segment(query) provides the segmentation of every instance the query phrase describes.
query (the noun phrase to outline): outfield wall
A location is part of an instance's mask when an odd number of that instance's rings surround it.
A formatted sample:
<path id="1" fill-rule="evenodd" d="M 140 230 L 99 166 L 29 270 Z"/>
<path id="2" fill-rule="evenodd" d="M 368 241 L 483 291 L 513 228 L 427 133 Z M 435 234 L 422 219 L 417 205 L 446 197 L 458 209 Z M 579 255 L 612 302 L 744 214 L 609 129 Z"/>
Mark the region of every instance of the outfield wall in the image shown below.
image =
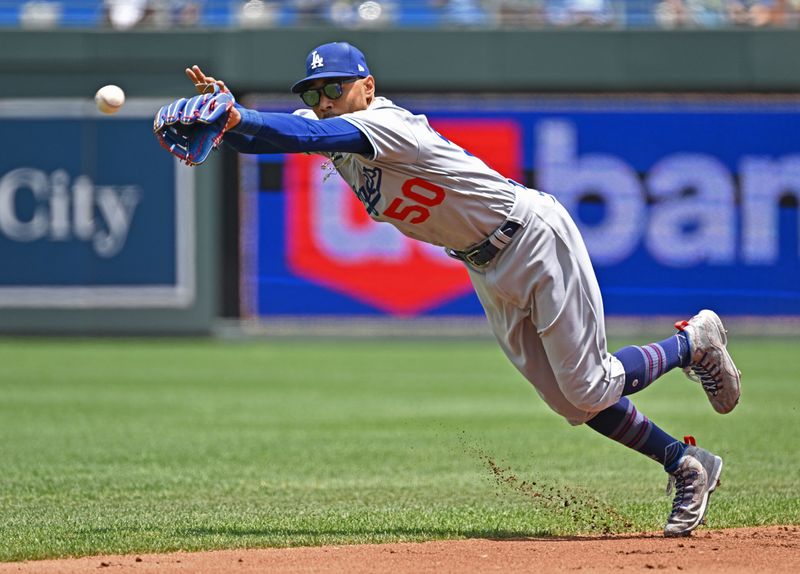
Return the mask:
<path id="1" fill-rule="evenodd" d="M 0 333 L 106 334 L 151 333 L 206 333 L 216 313 L 216 272 L 218 224 L 210 202 L 217 192 L 211 185 L 218 171 L 214 160 L 205 168 L 208 178 L 196 178 L 197 172 L 182 165 L 155 145 L 151 130 L 152 110 L 161 100 L 132 98 L 115 117 L 100 115 L 91 101 L 76 98 L 38 99 L 0 99 L 0 113 L 4 143 L 0 166 Z"/>
<path id="2" fill-rule="evenodd" d="M 800 89 L 800 34 L 792 30 L 768 29 L 660 31 L 567 29 L 482 31 L 478 30 L 400 30 L 273 29 L 267 30 L 178 30 L 166 32 L 52 31 L 0 31 L 0 67 L 4 80 L 1 93 L 3 97 L 63 96 L 84 97 L 105 83 L 119 83 L 132 95 L 169 97 L 187 90 L 182 69 L 195 62 L 241 91 L 285 91 L 303 69 L 304 56 L 312 46 L 343 38 L 363 48 L 382 89 L 395 92 L 438 90 L 477 91 L 699 91 L 788 91 Z"/>
<path id="3" fill-rule="evenodd" d="M 663 315 L 682 317 L 709 306 L 725 316 L 800 316 L 800 238 L 797 203 L 800 194 L 800 158 L 796 136 L 800 128 L 800 100 L 696 96 L 690 99 L 669 97 L 481 97 L 466 106 L 462 97 L 397 95 L 392 99 L 426 116 L 435 130 L 513 180 L 554 195 L 570 211 L 584 237 L 602 289 L 606 314 L 621 316 Z M 270 320 L 283 315 L 394 316 L 479 316 L 483 313 L 463 265 L 447 256 L 442 249 L 408 239 L 391 226 L 369 220 L 361 203 L 375 205 L 381 194 L 381 169 L 365 170 L 358 198 L 340 178 L 327 177 L 323 157 L 302 155 L 242 156 L 242 178 L 247 218 L 243 221 L 244 315 Z M 427 218 L 426 196 L 411 192 L 383 216 L 402 219 Z M 291 111 L 294 100 L 252 97 L 246 105 L 267 111 Z"/>
<path id="4" fill-rule="evenodd" d="M 559 93 L 606 94 L 612 107 L 627 106 L 628 94 L 671 94 L 670 105 L 679 105 L 691 93 L 708 93 L 720 112 L 726 105 L 719 93 L 791 94 L 800 88 L 800 35 L 785 30 L 665 31 L 575 30 L 517 31 L 393 31 L 282 30 L 141 32 L 0 31 L 0 72 L 3 76 L 0 101 L 47 104 L 46 98 L 65 98 L 87 111 L 78 137 L 40 120 L 37 135 L 25 128 L 33 120 L 23 115 L 3 123 L 3 142 L 18 144 L 2 158 L 2 176 L 24 167 L 40 173 L 49 182 L 46 202 L 29 187 L 4 208 L 12 225 L 0 229 L 0 253 L 6 263 L 0 277 L 0 290 L 9 294 L 0 305 L 0 333 L 208 332 L 217 316 L 234 314 L 241 308 L 253 317 L 265 315 L 252 274 L 256 266 L 245 244 L 241 254 L 245 274 L 239 282 L 240 216 L 256 201 L 283 201 L 284 194 L 265 196 L 254 189 L 236 202 L 241 179 L 247 180 L 247 162 L 239 166 L 233 154 L 217 154 L 207 165 L 193 171 L 193 201 L 185 214 L 196 232 L 193 244 L 181 243 L 175 218 L 160 223 L 141 216 L 149 206 L 162 213 L 179 194 L 174 173 L 152 178 L 161 183 L 135 182 L 148 168 L 169 158 L 146 159 L 157 150 L 147 127 L 158 102 L 192 93 L 182 70 L 193 62 L 228 82 L 242 99 L 261 93 L 279 97 L 300 74 L 307 49 L 319 43 L 343 38 L 364 48 L 381 91 L 390 95 L 432 93 L 492 94 L 489 99 L 502 105 L 504 94 L 513 93 L 516 100 Z M 629 136 L 638 125 L 635 108 L 622 109 L 629 126 L 619 138 L 614 123 L 587 131 L 572 119 L 573 135 L 581 142 L 572 159 L 576 170 L 587 153 L 611 154 L 629 167 L 641 183 L 641 207 L 651 211 L 653 198 L 644 183 L 660 157 L 688 153 L 718 159 L 717 174 L 729 180 L 727 191 L 711 182 L 706 188 L 725 225 L 709 224 L 697 243 L 705 254 L 699 275 L 725 284 L 734 314 L 748 310 L 736 304 L 740 279 L 759 313 L 776 315 L 797 313 L 797 196 L 792 177 L 796 107 L 792 96 L 778 99 L 789 120 L 762 127 L 759 119 L 776 117 L 757 98 L 748 104 L 752 122 L 735 117 L 728 136 L 691 143 L 704 134 L 703 122 L 668 129 L 666 149 L 654 149 L 651 159 L 634 158 L 638 146 Z M 138 187 L 141 211 L 131 211 L 131 243 L 110 257 L 91 251 L 88 226 L 58 214 L 75 201 L 75 182 L 84 176 L 104 188 Z M 741 159 L 750 157 L 783 166 L 785 190 L 774 197 L 776 209 L 763 208 L 774 230 L 760 239 L 746 226 L 742 200 L 749 197 L 741 184 Z M 100 85 L 119 83 L 133 100 L 145 102 L 136 137 L 99 135 L 98 125 L 121 126 L 124 120 L 93 115 L 89 98 Z M 509 119 L 521 126 L 520 161 L 508 168 L 527 185 L 541 185 L 533 151 L 536 126 L 519 116 Z M 313 312 L 382 314 L 388 306 L 363 298 L 341 304 L 342 288 L 334 285 L 336 304 L 329 308 L 316 283 Z M 400 314 L 447 308 L 451 314 L 480 314 L 461 278 L 447 284 L 456 297 L 437 305 L 400 309 Z M 599 270 L 601 282 L 646 272 L 651 279 L 669 276 L 670 266 L 685 277 L 686 261 L 621 269 L 609 254 L 610 271 Z M 75 297 L 84 288 L 132 286 L 140 290 L 182 292 L 169 299 Z M 615 312 L 639 313 L 648 303 L 636 307 L 624 283 L 608 291 Z M 466 97 L 439 113 L 473 121 L 486 111 Z M 627 226 L 630 254 L 652 255 L 644 229 Z M 22 225 L 30 236 L 14 235 L 14 222 L 25 224 L 48 217 L 49 228 Z M 759 298 L 760 276 L 779 281 L 769 287 L 775 298 Z M 606 217 L 594 207 L 578 206 L 590 224 Z M 714 285 L 701 285 L 704 295 L 690 300 L 694 306 L 714 295 Z M 289 296 L 278 296 L 270 301 L 289 301 L 277 314 L 294 313 Z M 286 258 L 291 245 L 272 242 L 269 247 Z M 59 205 L 59 183 L 63 171 L 69 182 Z M 157 250 L 152 243 L 166 232 L 167 248 Z M 666 134 L 649 120 L 654 142 Z M 98 200 L 93 209 L 101 229 L 103 208 Z M 53 150 L 43 155 L 37 145 L 45 139 Z M 183 262 L 191 260 L 189 283 L 180 282 L 187 268 Z M 772 257 L 767 265 L 746 258 Z M 676 293 L 661 293 L 664 301 L 673 301 Z M 679 250 L 666 257 L 695 256 Z M 67 159 L 70 147 L 84 154 Z M 597 142 L 583 143 L 588 132 Z M 272 233 L 283 223 L 272 221 Z M 792 303 L 782 307 L 781 296 Z M 168 181 L 166 193 L 158 187 Z"/>

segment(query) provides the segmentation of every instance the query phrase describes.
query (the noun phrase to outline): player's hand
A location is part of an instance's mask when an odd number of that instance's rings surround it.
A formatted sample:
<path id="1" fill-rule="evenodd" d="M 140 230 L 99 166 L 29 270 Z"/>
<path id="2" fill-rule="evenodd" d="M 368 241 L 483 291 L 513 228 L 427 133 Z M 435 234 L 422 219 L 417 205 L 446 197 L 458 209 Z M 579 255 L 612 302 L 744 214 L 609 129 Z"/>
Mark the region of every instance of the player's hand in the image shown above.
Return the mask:
<path id="1" fill-rule="evenodd" d="M 241 114 L 236 107 L 232 107 L 230 110 L 229 116 L 224 129 L 225 132 L 233 128 L 241 122 Z"/>
<path id="2" fill-rule="evenodd" d="M 190 68 L 186 68 L 185 73 L 200 94 L 209 93 L 215 90 L 214 86 L 217 86 L 218 91 L 230 93 L 230 91 L 222 80 L 218 80 L 210 76 L 208 76 L 196 65 L 194 65 Z"/>

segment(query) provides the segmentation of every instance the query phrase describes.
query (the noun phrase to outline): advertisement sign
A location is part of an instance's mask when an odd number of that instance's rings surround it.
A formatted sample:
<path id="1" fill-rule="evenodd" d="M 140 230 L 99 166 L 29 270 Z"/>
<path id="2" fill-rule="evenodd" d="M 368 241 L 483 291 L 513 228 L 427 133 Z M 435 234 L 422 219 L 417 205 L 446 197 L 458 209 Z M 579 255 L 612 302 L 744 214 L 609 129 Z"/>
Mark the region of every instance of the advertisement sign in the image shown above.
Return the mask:
<path id="1" fill-rule="evenodd" d="M 152 104 L 129 102 L 121 113 L 111 116 L 100 115 L 91 103 L 77 100 L 27 101 L 0 100 L 4 147 L 0 159 L 0 282 L 0 307 L 110 308 L 121 307 L 188 307 L 195 299 L 193 171 L 180 165 L 155 143 L 151 130 Z"/>
<path id="2" fill-rule="evenodd" d="M 451 98 L 394 97 L 398 104 L 426 115 L 435 129 L 510 178 L 555 195 L 571 212 L 584 236 L 598 276 L 608 315 L 683 315 L 708 306 L 725 315 L 800 315 L 800 233 L 797 228 L 800 184 L 800 101 L 787 99 L 657 98 Z M 409 240 L 387 224 L 370 221 L 357 197 L 335 174 L 329 178 L 323 158 L 311 155 L 242 156 L 242 179 L 245 192 L 243 300 L 246 315 L 465 315 L 482 313 L 464 270 L 439 249 Z M 294 101 L 256 99 L 249 104 L 265 111 L 292 111 Z"/>

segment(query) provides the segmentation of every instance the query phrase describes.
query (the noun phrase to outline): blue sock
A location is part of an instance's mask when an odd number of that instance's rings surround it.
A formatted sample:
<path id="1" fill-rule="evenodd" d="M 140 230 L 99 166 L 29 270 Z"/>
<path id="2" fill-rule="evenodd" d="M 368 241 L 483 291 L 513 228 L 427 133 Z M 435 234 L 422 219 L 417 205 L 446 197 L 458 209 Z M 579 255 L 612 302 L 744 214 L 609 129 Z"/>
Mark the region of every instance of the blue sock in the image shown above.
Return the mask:
<path id="1" fill-rule="evenodd" d="M 626 375 L 625 383 L 622 395 L 626 396 L 642 390 L 663 374 L 676 367 L 684 367 L 688 365 L 690 358 L 688 336 L 682 331 L 675 335 L 660 342 L 642 346 L 630 346 L 622 348 L 614 354 L 623 365 Z"/>
<path id="2" fill-rule="evenodd" d="M 629 399 L 622 397 L 617 403 L 600 412 L 592 419 L 585 424 L 600 433 L 661 463 L 668 472 L 674 471 L 685 449 L 685 445 L 666 433 L 653 423 L 644 415 L 640 413 Z"/>

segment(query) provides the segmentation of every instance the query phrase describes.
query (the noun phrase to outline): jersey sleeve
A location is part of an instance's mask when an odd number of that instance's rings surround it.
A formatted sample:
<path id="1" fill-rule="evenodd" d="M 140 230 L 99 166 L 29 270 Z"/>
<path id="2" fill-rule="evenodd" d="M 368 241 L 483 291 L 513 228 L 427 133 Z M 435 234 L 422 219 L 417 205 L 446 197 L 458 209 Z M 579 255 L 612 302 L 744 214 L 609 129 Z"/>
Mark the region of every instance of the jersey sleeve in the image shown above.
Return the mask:
<path id="1" fill-rule="evenodd" d="M 408 112 L 399 108 L 387 107 L 361 111 L 343 115 L 339 117 L 351 123 L 365 135 L 371 144 L 374 152 L 369 160 L 383 160 L 401 162 L 415 162 L 418 158 L 420 146 L 412 128 L 411 120 L 413 116 Z"/>
<path id="2" fill-rule="evenodd" d="M 230 140 L 231 145 L 238 145 L 240 150 L 247 144 L 252 149 L 251 153 L 273 153 L 276 148 L 283 152 L 295 153 L 300 152 L 333 152 L 356 153 L 368 156 L 374 152 L 366 135 L 353 124 L 340 118 L 335 118 L 320 120 L 310 118 L 305 115 L 268 112 L 261 112 L 241 107 L 238 110 L 241 116 L 241 121 L 228 132 L 245 136 L 255 141 L 245 142 Z"/>

